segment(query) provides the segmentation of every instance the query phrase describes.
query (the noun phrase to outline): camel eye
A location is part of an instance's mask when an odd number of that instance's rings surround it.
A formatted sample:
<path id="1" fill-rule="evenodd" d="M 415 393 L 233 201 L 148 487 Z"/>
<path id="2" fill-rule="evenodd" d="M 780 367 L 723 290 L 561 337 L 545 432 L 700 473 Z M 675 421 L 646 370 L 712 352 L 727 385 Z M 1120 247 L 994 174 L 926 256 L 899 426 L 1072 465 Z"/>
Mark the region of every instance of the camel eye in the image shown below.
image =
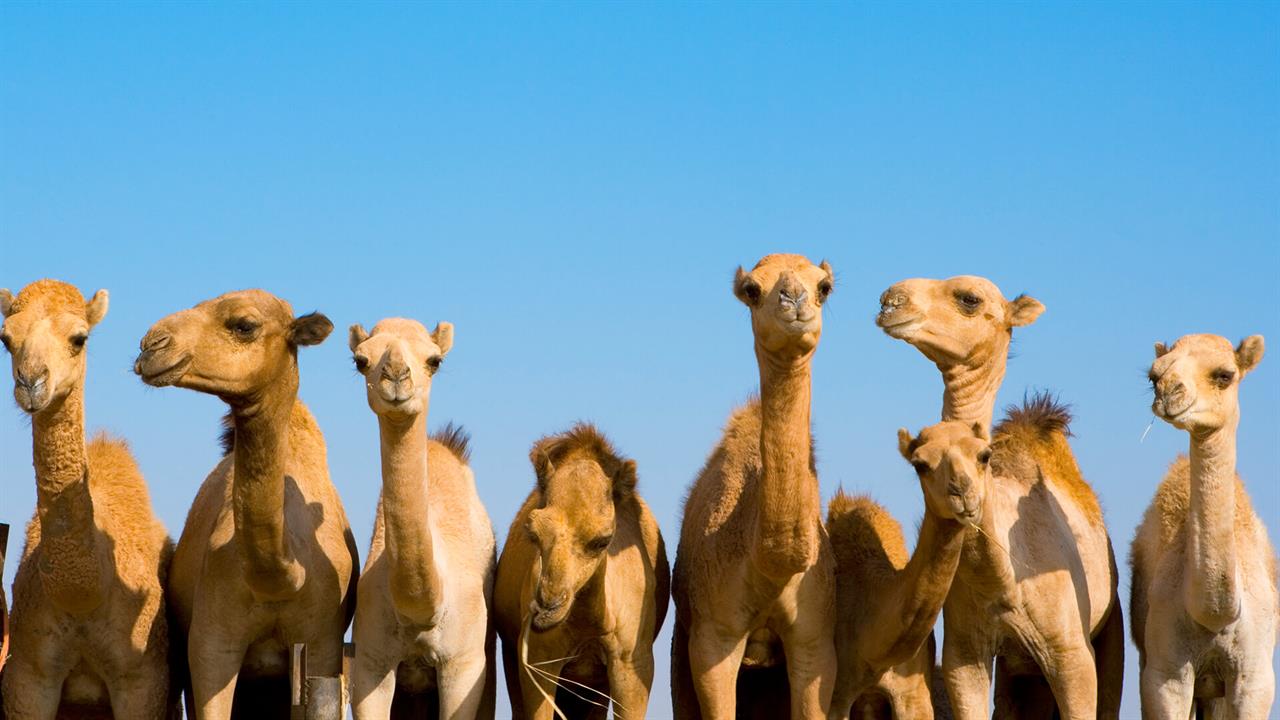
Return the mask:
<path id="1" fill-rule="evenodd" d="M 369 359 L 360 355 L 355 355 L 353 358 L 353 362 L 356 370 L 362 373 L 366 371 L 369 365 Z"/>
<path id="2" fill-rule="evenodd" d="M 963 310 L 971 313 L 977 310 L 982 304 L 982 299 L 978 296 L 970 292 L 961 292 L 956 295 L 957 300 L 960 304 Z"/>
<path id="3" fill-rule="evenodd" d="M 828 280 L 824 280 L 819 283 L 817 287 L 819 299 L 821 301 L 825 301 L 830 294 L 833 288 L 832 283 Z"/>
<path id="4" fill-rule="evenodd" d="M 1217 370 L 1212 373 L 1211 378 L 1214 383 L 1220 387 L 1224 388 L 1230 385 L 1235 378 L 1235 373 L 1227 369 L 1223 368 Z"/>
<path id="5" fill-rule="evenodd" d="M 251 339 L 260 326 L 254 321 L 248 318 L 242 318 L 231 321 L 227 326 L 238 339 L 244 341 Z"/>
<path id="6" fill-rule="evenodd" d="M 70 337 L 70 343 L 73 349 L 73 353 L 77 354 L 82 350 L 86 343 L 87 339 L 87 334 L 80 333 Z"/>
<path id="7" fill-rule="evenodd" d="M 928 464 L 922 461 L 915 461 L 911 463 L 913 468 L 914 468 L 918 475 L 923 475 L 929 472 L 930 468 Z"/>
<path id="8" fill-rule="evenodd" d="M 988 464 L 991 458 L 992 453 L 990 449 L 985 449 L 977 455 L 977 460 L 980 464 L 984 466 Z"/>
<path id="9" fill-rule="evenodd" d="M 592 554 L 598 554 L 606 550 L 612 542 L 612 535 L 606 535 L 593 539 L 587 546 L 587 550 Z"/>
<path id="10" fill-rule="evenodd" d="M 437 355 L 427 359 L 426 364 L 427 368 L 433 373 L 439 369 L 442 363 L 442 357 Z"/>

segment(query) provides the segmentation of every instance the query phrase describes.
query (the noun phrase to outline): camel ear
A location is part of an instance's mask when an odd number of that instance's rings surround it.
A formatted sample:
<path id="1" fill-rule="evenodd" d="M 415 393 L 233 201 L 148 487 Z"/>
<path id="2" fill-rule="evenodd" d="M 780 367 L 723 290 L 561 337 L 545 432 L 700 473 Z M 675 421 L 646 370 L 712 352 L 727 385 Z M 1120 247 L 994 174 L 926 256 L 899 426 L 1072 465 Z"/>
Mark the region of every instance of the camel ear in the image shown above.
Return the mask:
<path id="1" fill-rule="evenodd" d="M 289 331 L 289 341 L 297 346 L 310 345 L 316 345 L 324 341 L 333 330 L 333 324 L 324 314 L 314 312 L 297 318 L 291 323 Z"/>
<path id="2" fill-rule="evenodd" d="M 760 299 L 762 294 L 762 289 L 758 283 L 740 266 L 739 266 L 736 272 L 734 283 L 734 294 L 742 302 L 750 307 L 754 307 Z"/>
<path id="3" fill-rule="evenodd" d="M 972 428 L 975 437 L 985 442 L 990 442 L 990 435 L 983 423 L 979 422 L 974 422 Z"/>
<path id="4" fill-rule="evenodd" d="M 1260 335 L 1252 335 L 1241 341 L 1235 352 L 1237 364 L 1242 375 L 1251 371 L 1256 367 L 1263 357 L 1265 349 L 1264 338 Z"/>
<path id="5" fill-rule="evenodd" d="M 7 317 L 12 313 L 13 301 L 14 299 L 12 293 L 6 288 L 0 288 L 0 315 Z"/>
<path id="6" fill-rule="evenodd" d="M 1169 348 L 1162 342 L 1154 342 L 1154 352 L 1157 359 L 1161 357 L 1169 352 Z"/>
<path id="7" fill-rule="evenodd" d="M 438 323 L 432 334 L 433 341 L 440 349 L 442 356 L 447 355 L 453 344 L 454 328 L 451 323 L 442 321 Z"/>
<path id="8" fill-rule="evenodd" d="M 897 433 L 898 437 L 898 449 L 903 458 L 909 461 L 912 453 L 910 447 L 914 440 L 907 428 L 900 428 Z"/>
<path id="9" fill-rule="evenodd" d="M 361 324 L 357 323 L 349 326 L 349 337 L 348 341 L 349 349 L 354 352 L 358 346 L 368 339 L 369 333 L 365 330 Z"/>
<path id="10" fill-rule="evenodd" d="M 1006 304 L 1011 327 L 1019 327 L 1028 325 L 1034 322 L 1045 309 L 1042 303 L 1035 299 L 1024 294 L 1019 296 Z"/>
<path id="11" fill-rule="evenodd" d="M 615 500 L 630 496 L 634 493 L 637 482 L 637 463 L 629 458 L 620 464 L 613 477 L 613 495 Z"/>
<path id="12" fill-rule="evenodd" d="M 108 292 L 104 289 L 100 289 L 94 295 L 90 301 L 85 305 L 86 315 L 86 319 L 90 327 L 96 326 L 107 314 L 109 303 L 109 297 Z"/>
<path id="13" fill-rule="evenodd" d="M 544 488 L 547 481 L 554 470 L 551 460 L 551 455 L 556 446 L 559 439 L 556 435 L 543 438 L 536 442 L 530 451 L 529 458 L 535 472 L 538 488 Z"/>

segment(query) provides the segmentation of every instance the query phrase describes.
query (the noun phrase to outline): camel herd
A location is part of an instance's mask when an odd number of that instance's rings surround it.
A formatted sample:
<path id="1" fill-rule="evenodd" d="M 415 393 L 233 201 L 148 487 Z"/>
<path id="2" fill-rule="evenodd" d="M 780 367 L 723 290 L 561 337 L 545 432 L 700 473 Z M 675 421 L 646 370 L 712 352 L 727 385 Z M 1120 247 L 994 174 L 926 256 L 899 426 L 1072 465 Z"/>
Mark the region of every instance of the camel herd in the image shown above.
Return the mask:
<path id="1" fill-rule="evenodd" d="M 0 295 L 1 340 L 11 355 L 15 400 L 31 419 L 37 503 L 13 588 L 11 653 L 0 676 L 3 715 L 11 720 L 46 719 L 84 711 L 133 719 L 192 717 L 289 717 L 289 648 L 305 642 L 311 675 L 340 676 L 348 625 L 354 646 L 344 692 L 356 718 L 494 717 L 497 641 L 516 718 L 645 717 L 655 674 L 654 642 L 674 597 L 671 693 L 676 718 L 989 718 L 1032 718 L 1117 718 L 1125 644 L 1116 560 L 1097 497 L 1073 460 L 1067 411 L 1049 396 L 1033 396 L 992 425 L 1013 329 L 1036 321 L 1044 306 L 1027 295 L 1008 300 L 993 283 L 979 277 L 902 281 L 883 293 L 876 322 L 888 336 L 911 344 L 938 367 L 945 385 L 940 423 L 898 434 L 898 450 L 918 475 L 925 513 L 910 555 L 899 522 L 871 499 L 836 493 L 823 516 L 810 427 L 811 368 L 834 279 L 831 267 L 794 255 L 769 255 L 734 277 L 733 293 L 749 310 L 760 377 L 759 397 L 734 411 L 689 492 L 672 569 L 657 522 L 637 490 L 637 465 L 589 423 L 541 438 L 530 449 L 533 484 L 499 551 L 470 466 L 468 437 L 458 426 L 427 433 L 432 378 L 453 345 L 453 326 L 395 318 L 349 329 L 349 348 L 380 433 L 382 492 L 364 567 L 328 469 L 324 435 L 299 397 L 298 350 L 324 341 L 334 326 L 323 314 L 295 315 L 287 302 L 260 289 L 229 293 L 162 318 L 143 336 L 134 368 L 144 383 L 210 393 L 227 404 L 223 457 L 201 484 L 176 546 L 152 512 L 146 484 L 124 440 L 84 433 L 85 344 L 109 307 L 105 290 L 86 301 L 75 287 L 48 279 Z M 1240 380 L 1263 359 L 1263 339 L 1191 335 L 1157 348 L 1150 372 L 1156 416 L 1190 434 L 1190 452 L 1173 462 L 1133 540 L 1130 628 L 1139 653 L 1144 718 L 1264 718 L 1274 699 L 1272 659 L 1280 614 L 1274 550 L 1234 468 Z M 945 626 L 939 666 L 933 628 L 940 612 Z"/>

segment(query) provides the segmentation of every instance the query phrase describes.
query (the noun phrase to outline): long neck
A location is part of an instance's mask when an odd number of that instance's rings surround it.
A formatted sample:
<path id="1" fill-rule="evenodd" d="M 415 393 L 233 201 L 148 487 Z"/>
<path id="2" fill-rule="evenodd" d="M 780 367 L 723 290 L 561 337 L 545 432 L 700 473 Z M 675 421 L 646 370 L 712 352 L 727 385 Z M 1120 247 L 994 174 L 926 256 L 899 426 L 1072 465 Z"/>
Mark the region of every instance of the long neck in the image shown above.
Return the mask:
<path id="1" fill-rule="evenodd" d="M 1185 598 L 1189 614 L 1201 625 L 1212 631 L 1218 631 L 1237 618 L 1240 610 L 1240 600 L 1237 586 L 1237 566 L 1235 532 L 1235 480 L 1237 415 L 1226 426 L 1210 432 L 1192 434 L 1190 452 L 1190 504 L 1187 528 L 1187 545 L 1188 581 L 1185 587 Z"/>
<path id="2" fill-rule="evenodd" d="M 991 426 L 997 394 L 1005 376 L 1010 336 L 1004 335 L 990 348 L 978 350 L 962 363 L 938 362 L 937 366 L 943 375 L 944 385 L 942 421 L 956 420 L 968 423 L 981 422 L 987 429 Z"/>
<path id="3" fill-rule="evenodd" d="M 993 495 L 994 486 L 989 485 L 984 495 L 982 518 L 977 525 L 966 530 L 963 548 L 957 573 L 969 589 L 979 596 L 992 599 L 1017 593 L 1017 576 L 1014 568 L 1016 561 L 1011 554 L 1020 550 L 1008 544 L 1008 538 L 1002 536 L 996 526 Z"/>
<path id="4" fill-rule="evenodd" d="M 104 557 L 99 553 L 98 536 L 87 478 L 88 471 L 83 424 L 83 388 L 77 387 L 58 405 L 45 410 L 33 417 L 33 462 L 35 469 L 37 492 L 37 513 L 40 525 L 42 557 L 38 572 L 53 604 L 66 611 L 79 614 L 95 609 L 103 600 Z"/>
<path id="5" fill-rule="evenodd" d="M 811 397 L 810 353 L 798 358 L 781 360 L 757 347 L 761 381 L 761 407 L 762 417 L 760 442 L 762 467 L 755 542 L 755 559 L 762 572 L 771 577 L 785 578 L 804 570 L 814 563 L 817 556 L 820 519 L 820 500 L 817 479 L 811 467 L 810 405 Z"/>
<path id="6" fill-rule="evenodd" d="M 429 493 L 427 415 L 425 410 L 406 422 L 397 422 L 379 415 L 382 473 L 382 508 L 391 597 L 397 613 L 415 624 L 433 626 L 438 619 L 437 614 L 443 598 L 443 584 L 434 554 L 428 506 Z"/>
<path id="7" fill-rule="evenodd" d="M 297 392 L 297 372 L 294 368 L 276 382 L 270 395 L 245 406 L 233 406 L 235 433 L 232 497 L 233 513 L 237 543 L 246 572 L 247 584 L 260 601 L 282 600 L 293 596 L 302 586 L 306 578 L 305 566 L 300 562 L 295 540 L 288 526 L 285 508 L 287 460 L 290 451 L 288 432 Z"/>
<path id="8" fill-rule="evenodd" d="M 965 537 L 964 526 L 958 522 L 943 520 L 926 511 L 914 552 L 906 567 L 897 575 L 890 587 L 877 590 L 885 599 L 868 618 L 868 625 L 859 631 L 859 656 L 878 671 L 883 671 L 912 657 L 927 638 L 950 590 L 958 566 Z"/>

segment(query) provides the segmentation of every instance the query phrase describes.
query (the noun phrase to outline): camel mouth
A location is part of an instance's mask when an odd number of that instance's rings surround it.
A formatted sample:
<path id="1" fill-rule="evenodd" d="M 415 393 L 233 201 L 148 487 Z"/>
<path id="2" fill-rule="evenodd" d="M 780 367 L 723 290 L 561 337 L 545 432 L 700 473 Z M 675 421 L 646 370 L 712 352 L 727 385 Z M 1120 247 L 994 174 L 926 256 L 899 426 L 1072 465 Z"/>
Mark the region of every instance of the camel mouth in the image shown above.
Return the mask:
<path id="1" fill-rule="evenodd" d="M 191 363 L 191 357 L 187 354 L 168 366 L 158 370 L 153 370 L 147 367 L 152 358 L 140 356 L 135 364 L 135 371 L 146 384 L 156 387 L 160 387 L 172 385 L 184 375 Z"/>
<path id="2" fill-rule="evenodd" d="M 904 339 L 915 333 L 924 323 L 919 317 L 909 317 L 900 319 L 896 318 L 888 319 L 883 315 L 877 317 L 877 324 L 882 330 L 886 334 L 896 339 Z"/>

